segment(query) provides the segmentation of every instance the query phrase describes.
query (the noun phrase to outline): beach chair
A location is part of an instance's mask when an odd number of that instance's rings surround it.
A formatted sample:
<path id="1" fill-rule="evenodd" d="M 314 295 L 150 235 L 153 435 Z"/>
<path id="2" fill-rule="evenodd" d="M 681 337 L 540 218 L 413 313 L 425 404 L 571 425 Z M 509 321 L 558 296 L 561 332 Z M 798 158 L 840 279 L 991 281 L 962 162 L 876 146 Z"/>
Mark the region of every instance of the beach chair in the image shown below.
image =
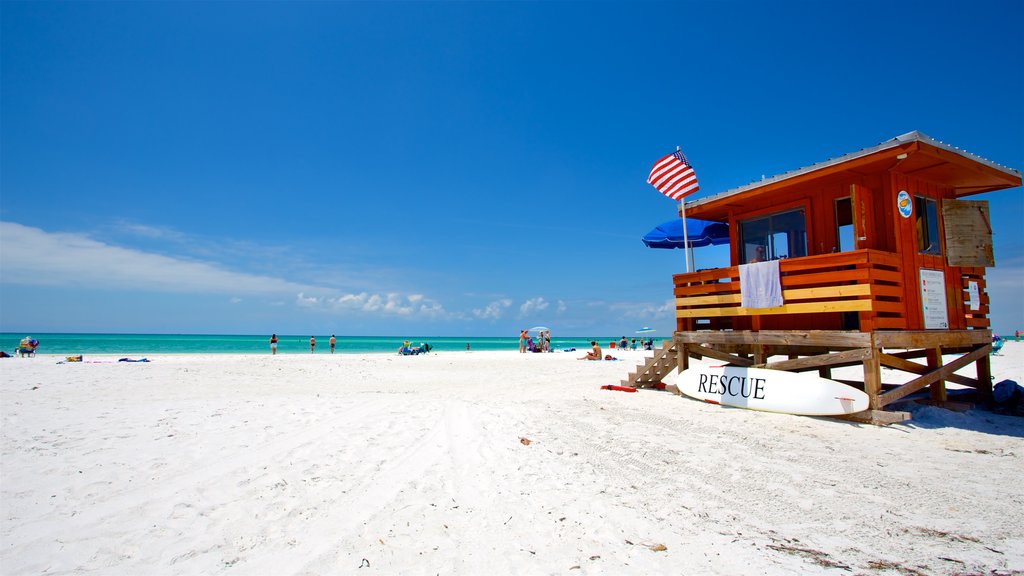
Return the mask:
<path id="1" fill-rule="evenodd" d="M 998 355 L 1005 343 L 1004 339 L 998 336 L 994 336 L 992 343 L 992 350 L 990 354 L 994 355 Z"/>
<path id="2" fill-rule="evenodd" d="M 34 356 L 39 343 L 36 339 L 29 337 L 25 337 L 20 341 L 19 346 L 15 351 L 16 355 L 23 357 L 27 356 L 31 357 Z"/>

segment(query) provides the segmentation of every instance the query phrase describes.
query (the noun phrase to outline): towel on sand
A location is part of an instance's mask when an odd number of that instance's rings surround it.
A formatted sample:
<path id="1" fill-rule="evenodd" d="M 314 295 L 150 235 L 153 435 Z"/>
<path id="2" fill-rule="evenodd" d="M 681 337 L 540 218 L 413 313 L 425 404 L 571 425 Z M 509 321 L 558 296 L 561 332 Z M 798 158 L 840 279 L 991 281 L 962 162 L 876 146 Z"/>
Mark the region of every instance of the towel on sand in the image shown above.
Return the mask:
<path id="1" fill-rule="evenodd" d="M 741 295 L 741 306 L 745 308 L 769 308 L 782 306 L 783 302 L 778 259 L 764 262 L 753 263 L 739 266 L 740 287 Z"/>

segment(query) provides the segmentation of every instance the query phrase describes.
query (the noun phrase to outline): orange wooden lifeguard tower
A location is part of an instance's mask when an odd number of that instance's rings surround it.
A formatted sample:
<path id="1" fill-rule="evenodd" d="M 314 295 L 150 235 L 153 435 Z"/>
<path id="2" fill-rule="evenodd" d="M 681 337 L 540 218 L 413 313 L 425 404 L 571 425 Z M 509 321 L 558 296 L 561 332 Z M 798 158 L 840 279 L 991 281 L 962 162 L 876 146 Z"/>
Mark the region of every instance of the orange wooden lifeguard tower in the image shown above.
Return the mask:
<path id="1" fill-rule="evenodd" d="M 863 382 L 847 382 L 865 389 L 872 408 L 858 418 L 878 423 L 904 418 L 880 409 L 928 386 L 933 402 L 946 402 L 945 381 L 975 387 L 983 400 L 991 396 L 989 303 L 985 285 L 985 267 L 994 265 L 987 202 L 961 198 L 1022 185 L 1021 173 L 912 131 L 877 145 L 686 204 L 686 216 L 730 224 L 731 266 L 673 276 L 677 323 L 672 345 L 629 377 L 634 386 L 656 382 L 675 366 L 685 370 L 690 357 L 706 356 L 736 364 L 796 371 L 816 370 L 828 378 L 833 367 L 864 364 Z M 778 259 L 784 302 L 779 308 L 741 308 L 739 266 L 763 257 Z M 913 380 L 892 386 L 881 381 L 881 366 L 914 374 Z M 978 368 L 974 379 L 953 372 L 973 362 Z M 788 360 L 766 363 L 770 356 L 786 355 Z M 943 354 L 958 354 L 959 358 L 944 364 Z"/>

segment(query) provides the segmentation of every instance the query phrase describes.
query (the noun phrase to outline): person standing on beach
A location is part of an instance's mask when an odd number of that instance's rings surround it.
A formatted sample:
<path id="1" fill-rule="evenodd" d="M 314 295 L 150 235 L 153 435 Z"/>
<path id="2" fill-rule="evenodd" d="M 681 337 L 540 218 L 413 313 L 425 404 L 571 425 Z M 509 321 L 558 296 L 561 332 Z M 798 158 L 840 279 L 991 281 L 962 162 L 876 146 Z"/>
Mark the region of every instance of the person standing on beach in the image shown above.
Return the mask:
<path id="1" fill-rule="evenodd" d="M 311 336 L 309 343 L 310 344 L 311 354 L 314 353 L 316 344 L 315 336 Z"/>
<path id="2" fill-rule="evenodd" d="M 519 338 L 519 353 L 525 353 L 526 351 L 527 334 L 527 330 L 521 330 Z"/>
<path id="3" fill-rule="evenodd" d="M 272 353 L 272 355 L 276 355 L 277 345 L 278 340 L 275 332 L 271 337 L 269 343 L 270 341 L 270 346 Z"/>
<path id="4" fill-rule="evenodd" d="M 335 350 L 336 343 L 336 339 L 335 335 L 332 334 L 332 335 L 329 341 L 330 351 L 331 354 L 333 354 Z"/>

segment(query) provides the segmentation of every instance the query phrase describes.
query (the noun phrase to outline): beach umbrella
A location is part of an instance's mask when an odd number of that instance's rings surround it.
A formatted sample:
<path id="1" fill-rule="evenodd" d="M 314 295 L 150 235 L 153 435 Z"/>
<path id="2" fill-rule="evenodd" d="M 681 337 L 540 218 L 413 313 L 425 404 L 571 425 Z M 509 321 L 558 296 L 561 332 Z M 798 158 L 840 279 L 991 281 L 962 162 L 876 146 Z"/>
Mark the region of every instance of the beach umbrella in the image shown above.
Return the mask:
<path id="1" fill-rule="evenodd" d="M 537 326 L 535 327 L 531 328 L 527 331 L 530 332 L 534 332 L 547 331 L 550 329 L 544 326 Z"/>
<path id="2" fill-rule="evenodd" d="M 712 245 L 721 245 L 729 243 L 729 225 L 725 223 L 687 218 L 687 232 L 691 248 Z M 685 247 L 684 240 L 682 219 L 673 219 L 656 227 L 643 236 L 642 240 L 645 245 L 651 248 L 671 249 Z"/>
<path id="3" fill-rule="evenodd" d="M 640 334 L 651 333 L 656 332 L 656 329 L 653 329 L 645 326 L 635 332 L 636 334 Z"/>

